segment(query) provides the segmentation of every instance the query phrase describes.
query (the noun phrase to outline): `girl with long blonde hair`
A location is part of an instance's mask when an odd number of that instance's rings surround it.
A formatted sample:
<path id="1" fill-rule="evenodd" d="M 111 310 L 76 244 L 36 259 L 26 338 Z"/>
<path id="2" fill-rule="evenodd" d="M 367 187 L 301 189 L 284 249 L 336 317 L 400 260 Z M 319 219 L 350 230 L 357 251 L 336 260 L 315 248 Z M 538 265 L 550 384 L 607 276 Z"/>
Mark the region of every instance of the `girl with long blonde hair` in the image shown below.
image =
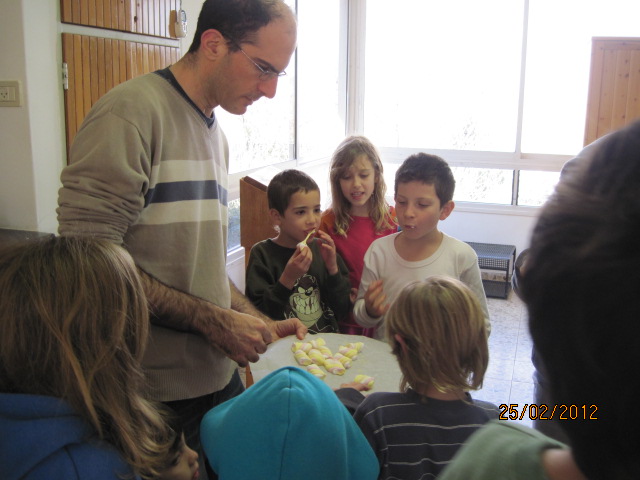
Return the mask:
<path id="1" fill-rule="evenodd" d="M 377 149 L 365 136 L 350 136 L 343 140 L 333 154 L 330 169 L 330 180 L 332 195 L 332 204 L 322 215 L 320 230 L 327 232 L 333 239 L 338 253 L 345 262 L 349 270 L 353 302 L 357 293 L 364 265 L 364 256 L 370 244 L 376 239 L 389 234 L 397 232 L 394 209 L 385 200 L 386 186 L 383 175 L 383 165 Z M 374 328 L 367 329 L 357 325 L 351 313 L 348 318 L 339 324 L 340 333 L 359 334 L 374 337 Z"/>

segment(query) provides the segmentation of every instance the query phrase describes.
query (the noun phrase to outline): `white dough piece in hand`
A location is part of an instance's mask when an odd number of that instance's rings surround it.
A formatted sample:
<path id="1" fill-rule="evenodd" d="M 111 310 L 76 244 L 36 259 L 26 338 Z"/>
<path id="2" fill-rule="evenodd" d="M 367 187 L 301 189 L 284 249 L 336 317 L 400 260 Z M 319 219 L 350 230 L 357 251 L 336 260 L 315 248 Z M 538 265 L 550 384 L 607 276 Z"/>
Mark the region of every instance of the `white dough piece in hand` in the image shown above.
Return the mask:
<path id="1" fill-rule="evenodd" d="M 314 234 L 315 234 L 315 230 L 312 230 L 312 231 L 308 233 L 304 240 L 297 244 L 298 248 L 299 246 L 301 251 L 302 250 L 307 247 L 308 247 L 307 242 L 310 237 Z"/>

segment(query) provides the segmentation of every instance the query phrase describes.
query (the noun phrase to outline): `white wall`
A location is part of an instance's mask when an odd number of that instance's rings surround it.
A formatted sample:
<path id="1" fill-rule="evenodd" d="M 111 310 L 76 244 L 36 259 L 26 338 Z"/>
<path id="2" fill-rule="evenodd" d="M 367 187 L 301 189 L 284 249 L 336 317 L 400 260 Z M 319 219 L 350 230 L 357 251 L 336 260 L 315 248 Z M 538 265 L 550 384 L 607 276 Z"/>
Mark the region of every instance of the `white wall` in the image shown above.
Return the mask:
<path id="1" fill-rule="evenodd" d="M 3 8 L 0 18 L 0 43 L 3 47 L 0 57 L 0 80 L 20 80 L 23 90 L 23 106 L 0 108 L 0 228 L 50 232 L 55 232 L 57 228 L 56 214 L 59 174 L 66 161 L 63 96 L 60 68 L 61 62 L 61 46 L 59 2 L 54 0 L 46 1 L 17 0 L 2 2 Z M 443 231 L 460 239 L 471 241 L 514 244 L 519 252 L 528 245 L 528 237 L 536 218 L 530 214 L 489 214 L 466 210 L 461 206 L 441 225 Z M 188 36 L 181 40 L 182 52 L 186 51 L 191 43 L 202 0 L 183 0 L 182 4 L 188 15 Z"/>
<path id="2" fill-rule="evenodd" d="M 0 226 L 37 230 L 37 210 L 34 183 L 34 174 L 33 153 L 31 143 L 31 131 L 27 106 L 28 96 L 26 89 L 26 64 L 25 37 L 22 2 L 3 2 L 3 13 L 0 17 L 0 43 L 3 47 L 0 57 L 0 77 L 4 80 L 20 80 L 22 89 L 23 106 L 0 108 L 0 157 L 1 161 L 0 178 Z"/>
<path id="3" fill-rule="evenodd" d="M 516 256 L 529 246 L 529 238 L 537 217 L 526 214 L 519 215 L 515 214 L 490 214 L 464 211 L 464 207 L 457 207 L 445 221 L 440 222 L 439 228 L 446 233 L 461 240 L 484 243 L 508 244 L 516 246 Z"/>

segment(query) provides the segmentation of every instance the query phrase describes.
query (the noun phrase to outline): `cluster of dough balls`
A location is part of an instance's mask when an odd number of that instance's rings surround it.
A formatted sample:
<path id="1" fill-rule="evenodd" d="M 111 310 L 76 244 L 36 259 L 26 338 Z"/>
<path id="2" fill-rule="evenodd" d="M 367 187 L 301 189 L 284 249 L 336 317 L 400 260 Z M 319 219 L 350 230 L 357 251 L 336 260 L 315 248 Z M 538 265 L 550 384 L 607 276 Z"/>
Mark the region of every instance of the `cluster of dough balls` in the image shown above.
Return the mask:
<path id="1" fill-rule="evenodd" d="M 355 342 L 340 346 L 338 352 L 334 353 L 326 346 L 325 340 L 321 338 L 317 338 L 308 342 L 293 342 L 291 349 L 298 364 L 306 367 L 307 371 L 319 378 L 326 378 L 326 373 L 319 367 L 324 367 L 326 371 L 335 375 L 344 375 L 346 370 L 351 367 L 353 360 L 357 359 L 358 355 L 364 346 L 363 342 Z M 365 375 L 357 375 L 355 381 L 361 383 L 373 386 L 373 378 Z"/>

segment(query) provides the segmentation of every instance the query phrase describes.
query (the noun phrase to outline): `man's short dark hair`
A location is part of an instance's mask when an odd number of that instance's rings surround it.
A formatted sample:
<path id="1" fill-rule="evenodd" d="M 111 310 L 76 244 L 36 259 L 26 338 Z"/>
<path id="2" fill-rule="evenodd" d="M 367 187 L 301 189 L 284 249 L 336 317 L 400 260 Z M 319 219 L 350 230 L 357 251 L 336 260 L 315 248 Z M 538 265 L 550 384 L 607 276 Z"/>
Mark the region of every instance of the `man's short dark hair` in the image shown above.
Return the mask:
<path id="1" fill-rule="evenodd" d="M 202 35 L 206 30 L 213 29 L 220 31 L 228 41 L 230 51 L 237 51 L 241 43 L 252 43 L 255 39 L 255 33 L 261 28 L 275 20 L 283 17 L 289 8 L 282 0 L 205 0 L 199 15 L 195 34 L 188 53 L 194 53 L 199 49 Z"/>

